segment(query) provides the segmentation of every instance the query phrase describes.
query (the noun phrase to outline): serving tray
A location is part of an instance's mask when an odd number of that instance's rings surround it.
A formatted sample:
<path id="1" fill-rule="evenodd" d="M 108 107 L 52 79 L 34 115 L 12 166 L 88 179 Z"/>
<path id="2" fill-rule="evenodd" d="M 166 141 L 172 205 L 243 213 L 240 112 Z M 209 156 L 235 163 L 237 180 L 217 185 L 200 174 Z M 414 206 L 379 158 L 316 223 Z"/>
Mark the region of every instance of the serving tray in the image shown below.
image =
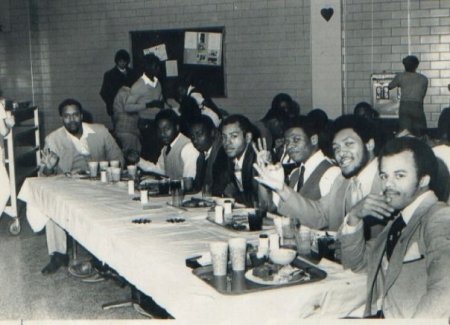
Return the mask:
<path id="1" fill-rule="evenodd" d="M 250 272 L 250 269 L 245 271 L 235 272 L 229 270 L 226 276 L 214 276 L 212 265 L 200 267 L 193 270 L 193 274 L 208 284 L 220 293 L 227 295 L 237 295 L 279 288 L 305 284 L 315 282 L 322 280 L 328 276 L 326 272 L 307 262 L 298 257 L 291 263 L 291 265 L 304 271 L 310 276 L 304 280 L 285 283 L 277 285 L 272 283 L 270 284 L 263 284 L 250 281 L 245 275 L 246 272 Z"/>

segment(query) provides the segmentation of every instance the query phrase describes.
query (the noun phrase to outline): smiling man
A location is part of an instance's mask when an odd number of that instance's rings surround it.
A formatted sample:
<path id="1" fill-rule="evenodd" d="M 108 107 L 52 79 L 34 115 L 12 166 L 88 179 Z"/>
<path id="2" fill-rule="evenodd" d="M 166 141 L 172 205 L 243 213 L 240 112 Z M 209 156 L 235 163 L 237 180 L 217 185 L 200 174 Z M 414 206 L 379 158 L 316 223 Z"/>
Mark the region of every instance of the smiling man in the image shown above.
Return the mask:
<path id="1" fill-rule="evenodd" d="M 332 125 L 332 146 L 335 159 L 342 173 L 337 176 L 328 194 L 317 200 L 309 199 L 283 183 L 284 175 L 281 165 L 255 166 L 259 173 L 258 181 L 275 191 L 281 198 L 278 207 L 278 213 L 291 218 L 297 218 L 301 223 L 310 228 L 337 231 L 341 225 L 346 214 L 354 205 L 370 193 L 380 193 L 380 184 L 377 174 L 377 161 L 375 157 L 375 130 L 368 120 L 352 115 L 344 115 L 335 120 Z M 367 224 L 367 232 L 370 224 L 368 219 Z"/>
<path id="2" fill-rule="evenodd" d="M 364 201 L 353 208 L 349 213 L 339 235 L 342 252 L 342 262 L 345 267 L 357 272 L 365 270 L 368 274 L 368 293 L 365 313 L 365 317 L 408 318 L 448 318 L 450 314 L 450 229 L 450 207 L 443 202 L 439 202 L 434 192 L 429 189 L 436 180 L 437 162 L 431 148 L 419 140 L 412 138 L 399 138 L 388 142 L 379 155 L 379 173 L 382 183 L 383 199 L 391 209 L 396 211 L 394 219 L 388 224 L 380 235 L 370 244 L 364 240 L 361 219 L 369 205 Z M 390 214 L 376 197 L 369 203 L 377 209 L 377 217 L 381 219 Z"/>

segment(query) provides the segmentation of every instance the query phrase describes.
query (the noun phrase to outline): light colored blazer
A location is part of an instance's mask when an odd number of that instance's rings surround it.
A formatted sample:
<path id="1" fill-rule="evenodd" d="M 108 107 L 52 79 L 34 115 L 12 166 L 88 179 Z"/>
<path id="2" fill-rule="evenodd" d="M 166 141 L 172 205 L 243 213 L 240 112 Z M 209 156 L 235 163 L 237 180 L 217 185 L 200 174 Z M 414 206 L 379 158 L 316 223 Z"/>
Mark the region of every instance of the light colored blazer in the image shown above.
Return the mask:
<path id="1" fill-rule="evenodd" d="M 333 231 L 337 231 L 341 225 L 346 214 L 346 194 L 350 183 L 349 179 L 344 178 L 342 174 L 337 176 L 328 194 L 317 200 L 312 200 L 304 197 L 293 189 L 288 187 L 289 195 L 286 200 L 281 200 L 277 211 L 284 216 L 300 219 L 301 224 L 313 229 L 324 229 Z M 381 189 L 381 183 L 377 174 L 371 184 L 371 193 L 380 193 Z"/>
<path id="2" fill-rule="evenodd" d="M 68 172 L 78 168 L 86 170 L 88 169 L 88 159 L 79 154 L 70 138 L 68 136 L 63 126 L 49 134 L 45 140 L 45 148 L 48 148 L 59 156 L 59 161 L 56 170 L 57 174 Z M 104 160 L 108 161 L 113 160 L 119 160 L 122 166 L 124 166 L 124 160 L 122 152 L 114 139 L 106 128 L 100 124 L 88 124 L 94 130 L 95 134 L 89 134 L 87 140 L 90 153 L 89 160 L 96 161 L 100 161 Z"/>
<path id="3" fill-rule="evenodd" d="M 426 197 L 416 210 L 405 228 L 394 249 L 384 278 L 381 265 L 385 250 L 388 233 L 392 223 L 388 224 L 376 239 L 367 243 L 364 241 L 362 230 L 349 234 L 339 236 L 341 243 L 343 266 L 357 272 L 362 271 L 368 271 L 367 285 L 368 289 L 365 316 L 372 315 L 377 312 L 377 300 L 381 293 L 384 300 L 383 309 L 385 317 L 406 318 L 448 318 L 450 314 L 450 207 L 444 203 L 438 201 L 434 194 Z"/>

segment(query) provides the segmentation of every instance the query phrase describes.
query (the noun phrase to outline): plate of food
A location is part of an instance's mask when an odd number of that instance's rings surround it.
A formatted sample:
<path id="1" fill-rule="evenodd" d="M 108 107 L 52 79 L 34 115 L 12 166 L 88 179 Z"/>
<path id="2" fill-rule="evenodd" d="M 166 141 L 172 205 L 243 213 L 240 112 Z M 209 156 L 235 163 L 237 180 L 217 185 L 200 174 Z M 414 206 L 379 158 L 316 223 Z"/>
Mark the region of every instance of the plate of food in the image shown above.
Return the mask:
<path id="1" fill-rule="evenodd" d="M 215 202 L 211 200 L 207 200 L 200 198 L 193 197 L 188 200 L 183 201 L 182 203 L 182 207 L 189 208 L 211 208 L 215 206 Z"/>
<path id="2" fill-rule="evenodd" d="M 311 280 L 311 275 L 302 269 L 297 267 L 290 264 L 285 266 L 269 263 L 264 264 L 256 267 L 249 270 L 245 273 L 245 278 L 250 281 L 258 284 L 271 286 L 275 285 L 279 285 L 292 284 L 302 282 L 307 282 Z"/>

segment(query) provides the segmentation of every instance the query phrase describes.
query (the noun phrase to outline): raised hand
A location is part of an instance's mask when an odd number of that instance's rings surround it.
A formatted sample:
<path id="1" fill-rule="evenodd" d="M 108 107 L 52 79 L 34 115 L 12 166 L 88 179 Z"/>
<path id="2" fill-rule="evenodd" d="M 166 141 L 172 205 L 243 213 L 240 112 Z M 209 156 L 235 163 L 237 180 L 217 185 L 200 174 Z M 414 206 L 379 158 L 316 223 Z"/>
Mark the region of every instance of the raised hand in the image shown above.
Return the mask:
<path id="1" fill-rule="evenodd" d="M 258 182 L 270 188 L 275 191 L 281 191 L 284 186 L 284 170 L 279 162 L 275 165 L 271 164 L 260 165 L 256 163 L 252 165 L 258 173 L 260 175 L 255 178 Z"/>
<path id="2" fill-rule="evenodd" d="M 355 205 L 349 212 L 349 218 L 348 222 L 350 225 L 354 225 L 361 219 L 367 216 L 372 216 L 381 220 L 385 218 L 390 217 L 394 210 L 389 204 L 389 203 L 385 196 L 376 194 L 369 194 Z"/>
<path id="3" fill-rule="evenodd" d="M 54 167 L 55 168 L 59 161 L 59 158 L 57 154 L 52 151 L 48 148 L 41 150 L 41 161 L 47 171 L 53 171 Z"/>
<path id="4" fill-rule="evenodd" d="M 256 154 L 256 161 L 259 166 L 265 166 L 272 163 L 272 159 L 270 151 L 267 148 L 266 138 L 259 138 L 257 139 L 257 143 L 256 145 L 253 141 L 252 143 L 252 147 Z"/>

